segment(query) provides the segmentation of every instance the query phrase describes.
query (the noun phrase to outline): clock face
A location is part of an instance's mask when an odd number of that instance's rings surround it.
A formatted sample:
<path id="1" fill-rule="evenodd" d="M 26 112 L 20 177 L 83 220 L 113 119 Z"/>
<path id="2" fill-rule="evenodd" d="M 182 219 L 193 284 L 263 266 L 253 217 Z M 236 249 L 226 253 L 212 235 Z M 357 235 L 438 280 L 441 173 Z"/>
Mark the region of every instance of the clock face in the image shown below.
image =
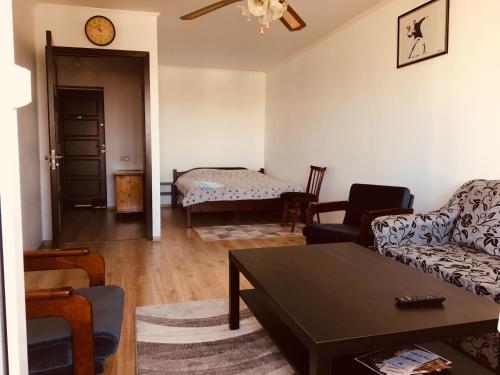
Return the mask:
<path id="1" fill-rule="evenodd" d="M 88 39 L 93 43 L 99 46 L 105 46 L 110 44 L 114 40 L 115 36 L 115 29 L 113 23 L 107 18 L 103 16 L 92 16 L 87 22 L 85 26 L 85 32 Z"/>

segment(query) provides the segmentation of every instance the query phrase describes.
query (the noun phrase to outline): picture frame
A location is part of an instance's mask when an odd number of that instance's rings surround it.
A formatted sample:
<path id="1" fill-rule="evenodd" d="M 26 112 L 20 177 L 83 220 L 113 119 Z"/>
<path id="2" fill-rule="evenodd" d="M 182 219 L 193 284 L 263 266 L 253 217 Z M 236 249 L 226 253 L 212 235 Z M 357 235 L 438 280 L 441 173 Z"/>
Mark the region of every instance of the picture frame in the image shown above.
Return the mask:
<path id="1" fill-rule="evenodd" d="M 398 37 L 397 60 L 397 68 L 401 68 L 419 62 L 443 55 L 448 53 L 449 35 L 449 14 L 450 0 L 431 0 L 405 13 L 398 17 Z"/>

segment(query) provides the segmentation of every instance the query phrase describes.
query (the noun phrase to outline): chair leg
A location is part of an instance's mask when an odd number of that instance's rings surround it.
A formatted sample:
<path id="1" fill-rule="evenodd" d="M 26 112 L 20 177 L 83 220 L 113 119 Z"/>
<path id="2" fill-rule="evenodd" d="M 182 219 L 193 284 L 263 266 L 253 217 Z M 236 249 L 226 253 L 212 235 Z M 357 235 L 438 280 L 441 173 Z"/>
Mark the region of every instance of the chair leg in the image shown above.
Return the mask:
<path id="1" fill-rule="evenodd" d="M 300 219 L 302 223 L 306 223 L 307 219 L 307 213 L 308 205 L 306 204 L 301 204 L 300 207 Z"/>
<path id="2" fill-rule="evenodd" d="M 317 215 L 317 220 L 320 225 L 321 223 L 320 219 L 320 215 L 318 212 Z"/>
<path id="3" fill-rule="evenodd" d="M 287 218 L 288 208 L 288 203 L 286 200 L 284 203 L 283 215 L 282 216 L 282 221 L 281 225 L 284 226 L 285 226 Z"/>
<path id="4" fill-rule="evenodd" d="M 299 213 L 301 209 L 300 204 L 301 203 L 297 203 L 295 204 L 293 220 L 291 229 L 291 233 L 294 233 L 296 223 L 297 223 Z"/>

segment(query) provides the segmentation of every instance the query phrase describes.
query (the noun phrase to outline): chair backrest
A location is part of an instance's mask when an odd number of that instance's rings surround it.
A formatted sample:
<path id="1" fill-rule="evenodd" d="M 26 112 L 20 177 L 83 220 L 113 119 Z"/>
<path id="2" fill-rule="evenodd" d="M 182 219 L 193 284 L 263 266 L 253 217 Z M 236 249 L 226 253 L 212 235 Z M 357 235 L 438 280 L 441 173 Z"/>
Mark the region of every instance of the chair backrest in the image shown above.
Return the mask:
<path id="1" fill-rule="evenodd" d="M 361 184 L 353 184 L 350 189 L 349 202 L 349 206 L 344 219 L 344 224 L 360 227 L 361 223 L 361 219 L 364 212 L 370 210 L 377 210 L 395 208 L 411 208 L 413 201 L 412 196 L 409 189 L 405 187 L 390 186 Z"/>
<path id="2" fill-rule="evenodd" d="M 319 196 L 324 175 L 327 168 L 325 167 L 310 166 L 310 172 L 306 190 L 306 193 L 313 194 L 317 199 Z"/>

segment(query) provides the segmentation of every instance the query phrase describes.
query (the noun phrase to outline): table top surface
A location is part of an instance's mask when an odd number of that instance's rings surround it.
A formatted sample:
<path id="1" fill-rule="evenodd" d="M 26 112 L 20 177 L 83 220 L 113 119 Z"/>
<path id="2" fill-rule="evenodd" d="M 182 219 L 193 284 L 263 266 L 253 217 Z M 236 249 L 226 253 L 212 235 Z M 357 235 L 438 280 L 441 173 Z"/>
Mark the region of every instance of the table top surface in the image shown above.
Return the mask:
<path id="1" fill-rule="evenodd" d="M 117 170 L 112 173 L 116 176 L 127 176 L 140 175 L 144 175 L 144 171 L 142 170 Z"/>
<path id="2" fill-rule="evenodd" d="M 363 341 L 372 346 L 404 343 L 410 337 L 416 340 L 441 339 L 451 337 L 450 332 L 456 333 L 456 337 L 495 331 L 500 309 L 500 305 L 410 267 L 355 244 L 342 243 L 321 245 L 237 250 L 230 251 L 230 260 L 258 291 L 262 292 L 273 309 L 287 325 L 299 335 L 314 344 L 359 344 Z M 409 295 L 436 294 L 447 297 L 442 307 L 403 309 L 395 306 L 395 297 Z"/>

